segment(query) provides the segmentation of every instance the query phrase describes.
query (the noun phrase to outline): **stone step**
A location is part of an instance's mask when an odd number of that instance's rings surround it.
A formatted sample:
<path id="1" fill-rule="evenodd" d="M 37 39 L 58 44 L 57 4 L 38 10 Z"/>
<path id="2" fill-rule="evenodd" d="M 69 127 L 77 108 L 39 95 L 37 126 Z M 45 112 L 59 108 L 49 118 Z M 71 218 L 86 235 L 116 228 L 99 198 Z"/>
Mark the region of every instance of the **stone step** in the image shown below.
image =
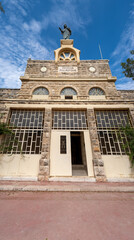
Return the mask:
<path id="1" fill-rule="evenodd" d="M 72 165 L 72 170 L 86 170 L 86 166 L 82 165 Z"/>
<path id="2" fill-rule="evenodd" d="M 81 170 L 78 169 L 76 170 L 72 170 L 72 175 L 75 176 L 87 176 L 87 172 L 83 169 L 79 169 Z"/>

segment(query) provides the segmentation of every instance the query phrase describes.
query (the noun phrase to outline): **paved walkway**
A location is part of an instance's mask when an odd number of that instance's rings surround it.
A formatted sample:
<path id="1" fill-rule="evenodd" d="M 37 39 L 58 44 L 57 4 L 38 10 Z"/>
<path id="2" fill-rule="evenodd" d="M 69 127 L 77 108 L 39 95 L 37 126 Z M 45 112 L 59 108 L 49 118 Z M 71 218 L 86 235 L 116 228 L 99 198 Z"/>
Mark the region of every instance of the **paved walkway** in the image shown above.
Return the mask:
<path id="1" fill-rule="evenodd" d="M 114 192 L 0 192 L 0 240 L 77 240 L 134 240 L 134 193 Z"/>
<path id="2" fill-rule="evenodd" d="M 78 192 L 134 192 L 134 184 L 133 182 L 123 183 L 101 183 L 79 182 L 76 183 L 72 182 L 36 182 L 8 181 L 0 181 L 0 191 L 13 191 L 32 192 Z"/>

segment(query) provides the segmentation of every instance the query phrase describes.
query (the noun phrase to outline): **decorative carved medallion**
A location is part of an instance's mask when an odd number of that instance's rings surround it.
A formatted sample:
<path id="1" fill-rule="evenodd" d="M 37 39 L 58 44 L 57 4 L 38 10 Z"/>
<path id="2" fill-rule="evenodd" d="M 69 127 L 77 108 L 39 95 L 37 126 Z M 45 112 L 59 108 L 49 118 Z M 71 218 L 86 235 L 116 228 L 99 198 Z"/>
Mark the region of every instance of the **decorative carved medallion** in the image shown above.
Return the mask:
<path id="1" fill-rule="evenodd" d="M 47 68 L 45 67 L 43 67 L 39 70 L 41 70 L 42 73 L 43 71 L 43 73 L 47 71 Z"/>
<path id="2" fill-rule="evenodd" d="M 89 71 L 93 73 L 97 70 L 95 68 L 91 66 L 90 68 L 89 66 Z"/>

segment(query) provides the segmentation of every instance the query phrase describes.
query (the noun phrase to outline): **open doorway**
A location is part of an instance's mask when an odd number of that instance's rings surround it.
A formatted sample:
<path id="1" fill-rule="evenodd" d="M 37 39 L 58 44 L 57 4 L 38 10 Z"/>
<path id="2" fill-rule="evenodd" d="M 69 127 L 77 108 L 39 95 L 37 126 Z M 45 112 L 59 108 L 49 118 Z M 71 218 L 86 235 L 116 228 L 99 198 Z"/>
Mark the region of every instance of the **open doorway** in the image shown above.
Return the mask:
<path id="1" fill-rule="evenodd" d="M 86 157 L 85 148 L 84 137 L 84 133 L 82 132 L 71 132 L 71 151 L 72 167 L 72 175 L 75 176 L 87 176 L 87 170 Z"/>

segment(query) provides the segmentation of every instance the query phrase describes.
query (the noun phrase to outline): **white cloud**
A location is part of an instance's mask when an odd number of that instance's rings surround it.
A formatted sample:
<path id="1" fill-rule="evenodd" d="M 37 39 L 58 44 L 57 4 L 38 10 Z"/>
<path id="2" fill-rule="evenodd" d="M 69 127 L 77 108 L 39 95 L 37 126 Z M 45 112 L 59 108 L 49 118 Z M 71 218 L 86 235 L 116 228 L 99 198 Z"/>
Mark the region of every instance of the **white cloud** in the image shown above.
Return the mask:
<path id="1" fill-rule="evenodd" d="M 125 62 L 128 57 L 133 56 L 130 54 L 130 50 L 134 49 L 134 5 L 132 5 L 132 9 L 130 12 L 130 17 L 121 36 L 120 40 L 112 54 L 111 59 L 112 65 L 111 63 L 111 68 L 113 75 L 118 76 L 116 87 L 119 89 L 134 89 L 134 81 L 131 79 L 124 77 L 124 75 L 122 72 L 123 70 L 121 66 L 121 62 Z"/>
<path id="2" fill-rule="evenodd" d="M 0 77 L 1 87 L 12 88 L 16 88 L 20 87 L 20 81 L 19 79 L 20 75 L 24 75 L 25 68 L 26 66 L 27 60 L 30 56 L 33 59 L 49 59 L 53 57 L 53 53 L 50 47 L 46 48 L 42 42 L 40 37 L 41 27 L 41 23 L 35 19 L 31 19 L 29 24 L 24 22 L 24 16 L 28 10 L 27 10 L 31 1 L 31 0 L 27 4 L 27 1 L 21 0 L 19 1 L 15 0 L 11 0 L 9 4 L 6 0 L 6 11 L 7 17 L 2 19 L 5 20 L 1 22 L 0 35 L 0 73 Z"/>
<path id="3" fill-rule="evenodd" d="M 130 56 L 130 50 L 134 49 L 134 10 L 130 12 L 130 17 L 129 22 L 126 26 L 121 36 L 121 38 L 117 46 L 112 54 L 112 58 L 117 60 L 113 63 L 113 67 L 117 65 L 122 61 L 128 57 Z"/>
<path id="4" fill-rule="evenodd" d="M 112 57 L 116 58 L 117 57 L 118 57 L 117 61 L 114 65 L 118 64 L 118 60 L 124 60 L 124 58 L 128 57 L 130 54 L 130 49 L 131 51 L 134 47 L 134 12 L 131 12 L 131 16 L 129 24 L 127 25 L 123 33 L 122 34 L 121 39 L 116 48 L 112 54 Z"/>
<path id="5" fill-rule="evenodd" d="M 11 13 L 12 12 L 14 12 L 14 10 L 17 10 L 17 12 L 21 12 L 19 13 L 25 16 L 27 15 L 28 9 L 30 6 L 32 7 L 34 3 L 32 0 L 27 0 L 29 1 L 23 0 L 18 0 L 20 1 L 16 0 L 12 0 L 8 1 L 10 0 L 5 0 L 4 3 L 4 4 L 6 7 L 6 12 L 7 10 Z M 36 0 L 35 1 L 36 3 Z"/>
<path id="6" fill-rule="evenodd" d="M 80 28 L 84 30 L 86 26 L 91 20 L 91 18 L 89 12 L 89 5 L 91 1 L 92 0 L 82 0 L 84 1 L 79 0 L 75 1 L 77 0 L 51 0 L 52 4 L 51 10 L 50 11 L 44 18 L 42 23 L 45 29 L 48 25 L 56 25 L 54 26 L 60 25 L 67 24 L 71 25 L 71 28 L 76 29 L 78 32 Z M 81 9 L 81 5 L 82 7 L 82 12 Z M 86 3 L 86 4 L 83 3 L 87 2 Z M 86 8 L 83 7 L 87 6 L 86 7 Z"/>
<path id="7" fill-rule="evenodd" d="M 23 24 L 23 28 L 28 31 L 32 31 L 32 33 L 40 33 L 42 26 L 41 27 L 41 22 L 37 21 L 36 20 L 32 19 L 29 24 L 25 23 Z"/>
<path id="8" fill-rule="evenodd" d="M 122 83 L 116 84 L 117 89 L 120 90 L 134 90 L 134 81 L 132 80 L 126 80 L 126 81 Z"/>
<path id="9" fill-rule="evenodd" d="M 1 88 L 19 88 L 21 86 L 21 82 L 20 82 L 19 78 L 23 73 L 24 72 L 22 68 L 20 66 L 20 68 L 16 66 L 17 65 L 11 63 L 11 62 L 6 59 L 1 59 L 0 57 L 0 74 L 2 82 L 1 84 Z"/>
<path id="10" fill-rule="evenodd" d="M 54 44 L 56 44 L 53 39 L 49 39 L 49 37 L 47 34 L 47 41 L 41 37 L 41 33 L 49 27 L 53 28 L 55 26 L 63 25 L 65 22 L 70 27 L 79 31 L 79 29 L 85 30 L 86 25 L 89 23 L 90 19 L 88 10 L 89 8 L 89 4 L 91 0 L 54 0 L 50 0 L 51 4 L 50 10 L 43 15 L 45 16 L 40 16 L 40 20 L 35 19 L 30 17 L 32 8 L 34 5 L 39 3 L 39 0 L 18 0 L 5 0 L 4 5 L 6 13 L 3 17 L 1 13 L 0 18 L 1 23 L 0 32 L 0 80 L 2 83 L 2 87 L 14 87 L 12 88 L 20 87 L 20 81 L 19 79 L 20 75 L 24 75 L 27 60 L 30 56 L 33 59 L 47 59 L 45 60 L 53 59 L 54 54 L 53 51 Z M 86 5 L 85 12 L 81 11 L 81 3 L 83 7 Z M 86 1 L 87 5 L 85 4 L 83 3 Z"/>

